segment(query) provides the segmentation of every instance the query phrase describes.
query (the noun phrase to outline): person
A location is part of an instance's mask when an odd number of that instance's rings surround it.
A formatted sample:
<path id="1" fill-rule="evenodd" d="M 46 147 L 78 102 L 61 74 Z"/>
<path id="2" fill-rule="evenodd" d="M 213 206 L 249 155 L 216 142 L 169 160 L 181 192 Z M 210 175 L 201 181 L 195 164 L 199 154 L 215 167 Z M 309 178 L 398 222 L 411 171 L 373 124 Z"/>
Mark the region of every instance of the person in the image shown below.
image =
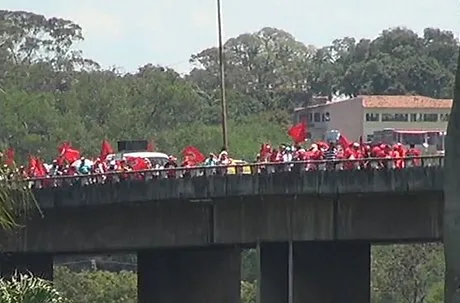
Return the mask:
<path id="1" fill-rule="evenodd" d="M 210 167 L 214 167 L 218 165 L 218 160 L 215 154 L 214 153 L 210 153 L 208 158 L 205 160 L 204 165 L 205 166 Z M 205 169 L 204 174 L 207 175 L 212 175 L 216 174 L 216 168 L 211 168 L 213 169 Z"/>
<path id="2" fill-rule="evenodd" d="M 49 170 L 49 175 L 52 176 L 57 176 L 61 174 L 61 170 L 60 168 L 57 160 L 53 160 L 51 168 Z"/>
<path id="3" fill-rule="evenodd" d="M 415 148 L 415 144 L 410 144 L 409 148 L 406 153 L 406 157 L 412 158 L 416 158 L 411 160 L 410 160 L 407 162 L 408 166 L 419 166 L 421 165 L 421 161 L 420 156 L 421 156 L 421 152 L 419 149 Z"/>
<path id="4" fill-rule="evenodd" d="M 327 162 L 326 163 L 326 169 L 331 169 L 329 170 L 335 169 L 336 164 L 335 161 L 337 158 L 337 149 L 334 142 L 332 141 L 330 142 L 329 143 L 329 148 L 324 152 L 324 156 Z"/>
<path id="5" fill-rule="evenodd" d="M 167 177 L 170 178 L 175 178 L 177 177 L 177 173 L 175 169 L 178 167 L 177 160 L 174 156 L 170 155 L 169 154 L 168 161 L 164 166 L 165 169 L 167 169 Z"/>
<path id="6" fill-rule="evenodd" d="M 90 172 L 90 168 L 89 164 L 84 157 L 81 157 L 79 166 L 78 167 L 78 173 L 84 175 L 88 175 Z"/>
<path id="7" fill-rule="evenodd" d="M 210 153 L 208 158 L 205 160 L 204 165 L 207 166 L 217 166 L 218 164 L 217 158 L 214 153 Z"/>
<path id="8" fill-rule="evenodd" d="M 231 159 L 228 155 L 228 152 L 225 150 L 224 150 L 219 154 L 219 158 L 218 160 L 220 165 L 227 166 L 231 164 Z"/>

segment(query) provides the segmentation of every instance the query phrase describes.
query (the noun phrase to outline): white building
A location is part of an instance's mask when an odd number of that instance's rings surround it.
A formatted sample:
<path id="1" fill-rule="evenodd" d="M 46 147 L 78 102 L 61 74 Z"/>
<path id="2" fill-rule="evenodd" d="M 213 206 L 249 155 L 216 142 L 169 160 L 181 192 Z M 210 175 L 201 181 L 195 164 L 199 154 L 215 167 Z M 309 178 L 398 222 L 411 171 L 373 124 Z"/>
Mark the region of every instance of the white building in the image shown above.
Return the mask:
<path id="1" fill-rule="evenodd" d="M 382 95 L 380 96 L 360 96 L 344 100 L 327 102 L 323 104 L 319 104 L 301 108 L 295 109 L 294 119 L 296 123 L 305 119 L 308 124 L 308 132 L 313 140 L 324 140 L 325 133 L 329 130 L 338 130 L 351 140 L 357 141 L 361 135 L 365 141 L 370 141 L 374 131 L 382 130 L 386 128 L 391 128 L 405 130 L 433 130 L 446 131 L 447 127 L 447 123 L 452 105 L 452 99 L 438 99 L 420 96 L 398 96 Z"/>

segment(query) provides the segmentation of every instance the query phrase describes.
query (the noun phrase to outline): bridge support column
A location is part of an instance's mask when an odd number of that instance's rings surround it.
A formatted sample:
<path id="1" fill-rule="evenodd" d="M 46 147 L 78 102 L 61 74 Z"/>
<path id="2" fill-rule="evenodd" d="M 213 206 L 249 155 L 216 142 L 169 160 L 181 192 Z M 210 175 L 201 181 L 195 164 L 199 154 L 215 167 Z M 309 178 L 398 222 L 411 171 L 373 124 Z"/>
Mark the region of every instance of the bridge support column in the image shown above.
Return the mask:
<path id="1" fill-rule="evenodd" d="M 29 253 L 5 253 L 0 255 L 0 277 L 11 277 L 16 271 L 23 274 L 32 273 L 34 276 L 51 281 L 53 280 L 53 257 L 51 254 Z"/>
<path id="2" fill-rule="evenodd" d="M 145 303 L 213 303 L 217 302 L 226 303 L 240 303 L 240 282 L 241 252 L 238 248 L 209 248 L 188 250 L 184 249 L 145 251 L 138 252 L 138 303 Z"/>
<path id="3" fill-rule="evenodd" d="M 305 242 L 292 244 L 292 257 L 290 257 L 289 243 L 273 243 L 260 245 L 260 293 L 261 303 L 276 303 L 280 302 L 299 303 L 307 302 L 312 303 L 370 303 L 370 243 L 364 242 Z"/>

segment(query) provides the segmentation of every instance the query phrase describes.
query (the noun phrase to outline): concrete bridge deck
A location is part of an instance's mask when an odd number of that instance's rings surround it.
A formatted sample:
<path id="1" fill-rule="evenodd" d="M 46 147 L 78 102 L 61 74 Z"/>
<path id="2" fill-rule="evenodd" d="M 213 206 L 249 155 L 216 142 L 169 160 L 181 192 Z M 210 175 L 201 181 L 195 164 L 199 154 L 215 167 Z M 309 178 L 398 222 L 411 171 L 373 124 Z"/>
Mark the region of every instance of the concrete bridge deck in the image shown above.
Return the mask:
<path id="1" fill-rule="evenodd" d="M 5 251 L 44 252 L 92 252 L 129 251 L 143 249 L 224 245 L 254 245 L 259 242 L 330 240 L 364 240 L 372 242 L 389 241 L 433 241 L 441 239 L 443 200 L 443 167 L 432 166 L 428 167 L 414 167 L 401 170 L 286 172 L 270 174 L 211 176 L 175 179 L 164 179 L 66 187 L 48 188 L 35 190 L 36 197 L 45 214 L 44 218 L 34 216 L 26 223 L 26 227 L 12 235 L 3 235 L 0 241 Z"/>
<path id="2" fill-rule="evenodd" d="M 215 302 L 240 303 L 240 284 L 241 246 L 257 246 L 259 254 L 259 299 L 261 303 L 302 302 L 321 303 L 370 303 L 370 247 L 374 242 L 436 241 L 442 238 L 443 190 L 443 167 L 430 166 L 396 170 L 289 172 L 270 174 L 207 176 L 192 178 L 150 180 L 38 189 L 34 193 L 45 214 L 44 219 L 33 215 L 23 228 L 12 234 L 0 235 L 2 250 L 10 253 L 0 255 L 0 276 L 8 276 L 16 270 L 33 272 L 37 276 L 53 279 L 53 256 L 57 254 L 125 251 L 136 252 L 138 257 L 138 303 L 210 303 Z"/>

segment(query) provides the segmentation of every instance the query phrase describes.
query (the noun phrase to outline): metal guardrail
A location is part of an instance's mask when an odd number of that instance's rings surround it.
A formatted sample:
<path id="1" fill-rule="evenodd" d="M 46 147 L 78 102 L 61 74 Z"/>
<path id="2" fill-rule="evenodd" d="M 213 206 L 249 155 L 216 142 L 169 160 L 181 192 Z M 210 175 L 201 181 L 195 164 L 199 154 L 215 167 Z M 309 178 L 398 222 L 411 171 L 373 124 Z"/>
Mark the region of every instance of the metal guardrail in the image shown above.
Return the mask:
<path id="1" fill-rule="evenodd" d="M 398 158 L 372 158 L 354 159 L 326 160 L 315 160 L 284 162 L 271 162 L 253 163 L 229 165 L 185 167 L 152 169 L 132 171 L 112 171 L 103 173 L 82 175 L 71 175 L 49 176 L 40 178 L 14 179 L 9 182 L 24 182 L 33 188 L 53 187 L 121 182 L 126 181 L 141 181 L 152 180 L 162 178 L 167 178 L 171 179 L 218 175 L 246 175 L 269 174 L 288 172 L 307 173 L 310 171 L 326 171 L 384 169 L 390 170 L 395 169 L 401 169 L 397 165 L 398 161 L 402 161 L 405 168 L 425 166 L 442 166 L 444 161 L 444 156 L 440 155 Z"/>

